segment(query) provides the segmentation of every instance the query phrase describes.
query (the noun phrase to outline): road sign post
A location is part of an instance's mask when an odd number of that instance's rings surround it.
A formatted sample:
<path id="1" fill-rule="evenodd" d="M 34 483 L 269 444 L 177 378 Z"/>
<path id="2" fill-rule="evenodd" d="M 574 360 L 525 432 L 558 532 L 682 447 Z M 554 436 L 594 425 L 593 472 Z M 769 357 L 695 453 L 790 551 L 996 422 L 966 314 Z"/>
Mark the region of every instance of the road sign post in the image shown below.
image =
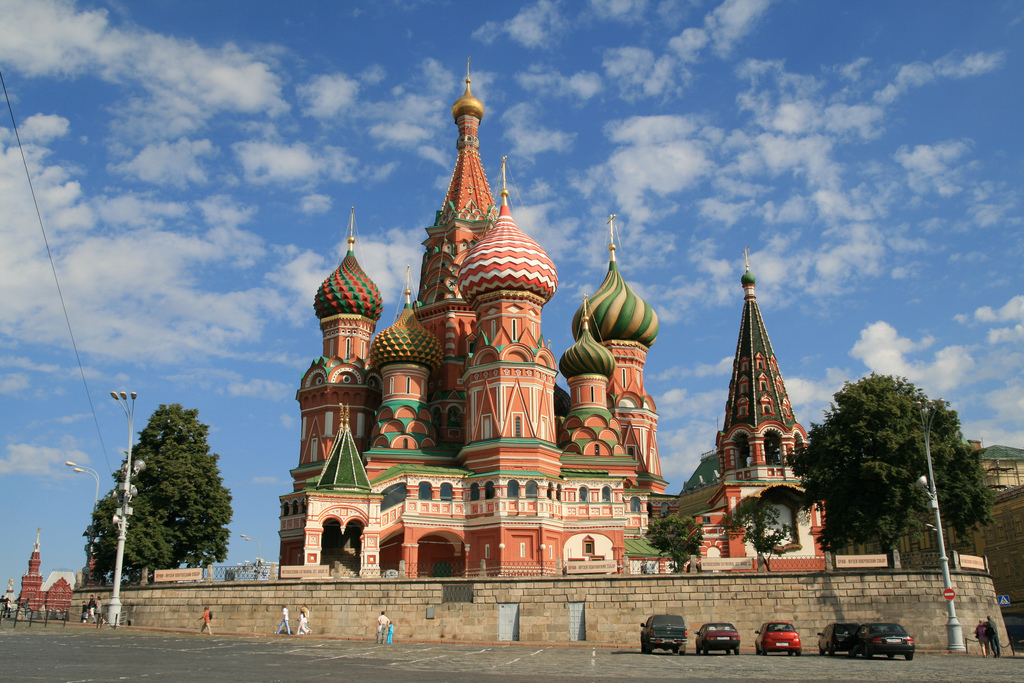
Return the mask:
<path id="1" fill-rule="evenodd" d="M 945 588 L 942 593 L 943 597 L 947 600 L 953 600 L 955 597 L 955 590 L 951 588 Z"/>

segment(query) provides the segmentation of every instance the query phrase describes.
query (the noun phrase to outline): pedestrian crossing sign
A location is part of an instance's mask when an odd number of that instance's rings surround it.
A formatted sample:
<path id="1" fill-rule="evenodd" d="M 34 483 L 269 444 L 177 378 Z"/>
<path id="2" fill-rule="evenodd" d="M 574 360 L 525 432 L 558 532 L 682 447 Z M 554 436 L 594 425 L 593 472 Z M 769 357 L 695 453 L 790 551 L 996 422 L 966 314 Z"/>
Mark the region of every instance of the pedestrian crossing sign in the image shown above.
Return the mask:
<path id="1" fill-rule="evenodd" d="M 1010 606 L 1011 604 L 1010 600 L 1009 595 L 999 595 L 998 598 L 998 604 L 1000 607 L 1005 606 Z"/>

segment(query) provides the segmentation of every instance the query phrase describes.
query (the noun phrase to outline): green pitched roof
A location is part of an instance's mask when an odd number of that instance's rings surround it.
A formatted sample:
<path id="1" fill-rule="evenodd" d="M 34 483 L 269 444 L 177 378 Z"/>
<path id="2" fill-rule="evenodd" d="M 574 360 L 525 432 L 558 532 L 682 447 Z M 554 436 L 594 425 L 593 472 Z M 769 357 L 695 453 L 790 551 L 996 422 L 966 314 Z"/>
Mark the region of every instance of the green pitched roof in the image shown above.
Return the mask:
<path id="1" fill-rule="evenodd" d="M 990 460 L 1024 460 L 1024 449 L 1017 448 L 999 445 L 993 445 L 988 447 L 981 449 L 980 454 L 983 459 Z"/>
<path id="2" fill-rule="evenodd" d="M 631 557 L 654 557 L 667 556 L 655 548 L 645 539 L 634 539 L 624 538 L 625 555 Z"/>
<path id="3" fill-rule="evenodd" d="M 371 487 L 363 463 L 356 447 L 346 418 L 341 431 L 336 439 L 316 485 L 317 490 L 356 490 L 369 491 Z"/>

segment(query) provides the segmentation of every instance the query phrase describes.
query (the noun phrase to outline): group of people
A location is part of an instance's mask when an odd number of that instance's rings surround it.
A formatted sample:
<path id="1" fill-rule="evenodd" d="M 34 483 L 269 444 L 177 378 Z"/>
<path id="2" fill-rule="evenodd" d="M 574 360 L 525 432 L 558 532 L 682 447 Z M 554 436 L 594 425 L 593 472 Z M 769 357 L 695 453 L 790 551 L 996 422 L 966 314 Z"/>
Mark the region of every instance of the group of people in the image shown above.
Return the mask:
<path id="1" fill-rule="evenodd" d="M 90 594 L 88 602 L 83 601 L 81 617 L 81 623 L 87 623 L 91 621 L 98 626 L 104 624 L 105 620 L 102 614 L 102 606 L 100 598 Z"/>
<path id="2" fill-rule="evenodd" d="M 987 657 L 991 653 L 993 657 L 999 658 L 1001 653 L 998 635 L 993 622 L 990 616 L 986 616 L 986 621 L 979 620 L 978 624 L 975 629 L 975 634 L 982 650 L 983 656 Z"/>
<path id="3" fill-rule="evenodd" d="M 310 633 L 309 620 L 310 612 L 307 606 L 303 604 L 300 609 L 298 635 L 306 635 Z M 286 605 L 282 605 L 282 621 L 274 635 L 278 635 L 284 630 L 288 635 L 292 635 L 290 628 L 289 616 L 289 611 Z"/>

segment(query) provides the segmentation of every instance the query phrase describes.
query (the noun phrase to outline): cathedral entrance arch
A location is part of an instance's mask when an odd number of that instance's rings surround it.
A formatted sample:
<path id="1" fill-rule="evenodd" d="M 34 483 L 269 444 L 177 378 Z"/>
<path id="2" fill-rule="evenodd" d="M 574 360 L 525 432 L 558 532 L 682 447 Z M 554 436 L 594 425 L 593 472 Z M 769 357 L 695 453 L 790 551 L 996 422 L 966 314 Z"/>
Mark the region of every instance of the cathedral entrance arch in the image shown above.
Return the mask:
<path id="1" fill-rule="evenodd" d="M 466 557 L 462 538 L 450 531 L 438 531 L 429 533 L 419 538 L 417 543 L 418 551 L 418 558 L 417 575 L 437 577 L 464 576 L 466 568 Z"/>
<path id="2" fill-rule="evenodd" d="M 343 526 L 341 520 L 331 517 L 323 521 L 323 532 L 321 538 L 321 544 L 320 565 L 332 565 L 336 562 L 341 563 L 343 573 L 359 576 L 361 560 L 360 556 L 362 543 L 361 541 L 364 525 L 361 520 L 352 520 Z"/>

